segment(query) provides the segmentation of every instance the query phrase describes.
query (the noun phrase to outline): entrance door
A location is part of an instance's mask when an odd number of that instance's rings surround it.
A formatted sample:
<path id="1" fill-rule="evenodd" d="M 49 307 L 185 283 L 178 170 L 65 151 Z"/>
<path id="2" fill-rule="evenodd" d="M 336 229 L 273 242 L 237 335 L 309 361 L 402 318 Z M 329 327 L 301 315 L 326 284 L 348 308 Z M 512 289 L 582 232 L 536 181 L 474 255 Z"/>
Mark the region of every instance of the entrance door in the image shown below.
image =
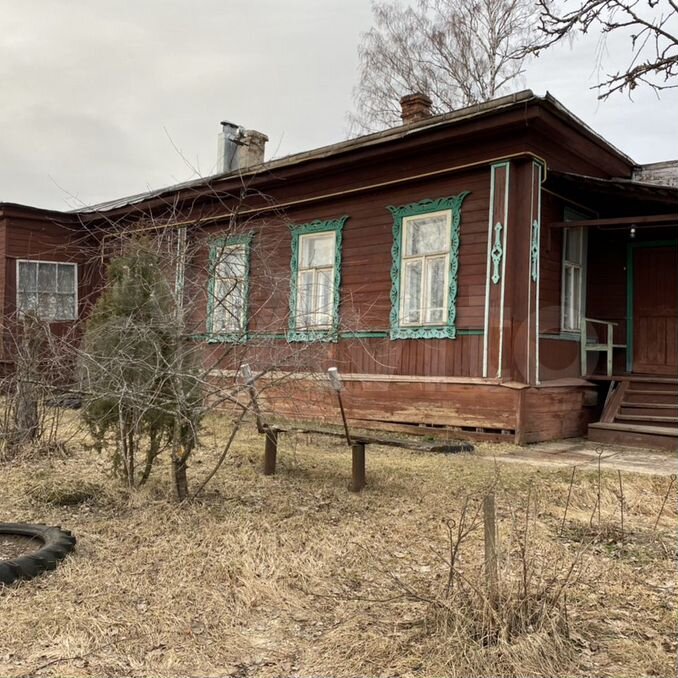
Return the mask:
<path id="1" fill-rule="evenodd" d="M 655 247 L 633 247 L 633 373 L 660 374 L 678 376 L 678 248 L 675 244 Z"/>

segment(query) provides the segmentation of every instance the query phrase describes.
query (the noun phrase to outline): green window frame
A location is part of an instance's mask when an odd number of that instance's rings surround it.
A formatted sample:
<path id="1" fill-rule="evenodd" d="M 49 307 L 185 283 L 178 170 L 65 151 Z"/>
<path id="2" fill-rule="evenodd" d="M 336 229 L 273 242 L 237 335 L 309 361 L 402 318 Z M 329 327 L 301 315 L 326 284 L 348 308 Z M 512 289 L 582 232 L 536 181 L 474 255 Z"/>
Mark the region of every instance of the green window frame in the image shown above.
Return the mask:
<path id="1" fill-rule="evenodd" d="M 291 236 L 291 264 L 289 318 L 287 338 L 289 342 L 320 342 L 337 341 L 339 332 L 339 308 L 340 300 L 343 227 L 349 216 L 343 216 L 335 220 L 316 220 L 306 224 L 302 224 L 292 229 Z M 300 327 L 298 322 L 299 284 L 301 257 L 301 247 L 302 239 L 307 236 L 319 235 L 328 233 L 334 233 L 334 257 L 332 267 L 333 273 L 331 289 L 332 296 L 329 313 L 329 323 L 316 329 Z"/>
<path id="2" fill-rule="evenodd" d="M 456 306 L 458 279 L 461 215 L 461 205 L 470 192 L 463 192 L 458 195 L 436 199 L 428 199 L 402 206 L 387 206 L 393 217 L 393 246 L 392 244 L 390 335 L 390 339 L 410 339 L 421 338 L 452 339 L 456 338 Z M 416 222 L 416 217 L 446 212 L 449 226 L 449 249 L 445 254 L 449 261 L 448 269 L 445 273 L 447 280 L 444 303 L 446 315 L 440 323 L 426 322 L 416 325 L 405 324 L 402 320 L 404 263 L 407 258 L 403 241 L 408 224 Z M 443 255 L 436 253 L 430 257 L 438 259 Z M 428 309 L 422 307 L 422 317 Z M 427 255 L 422 255 L 422 260 L 426 260 Z"/>
<path id="3" fill-rule="evenodd" d="M 212 342 L 243 343 L 248 340 L 249 308 L 250 266 L 252 234 L 243 234 L 241 235 L 220 237 L 210 242 L 209 257 L 209 278 L 207 308 L 207 340 Z M 241 249 L 244 254 L 244 266 L 242 278 L 238 278 L 241 282 L 242 295 L 240 327 L 236 330 L 223 331 L 216 328 L 216 309 L 219 302 L 216 297 L 218 265 L 223 252 L 229 249 Z"/>

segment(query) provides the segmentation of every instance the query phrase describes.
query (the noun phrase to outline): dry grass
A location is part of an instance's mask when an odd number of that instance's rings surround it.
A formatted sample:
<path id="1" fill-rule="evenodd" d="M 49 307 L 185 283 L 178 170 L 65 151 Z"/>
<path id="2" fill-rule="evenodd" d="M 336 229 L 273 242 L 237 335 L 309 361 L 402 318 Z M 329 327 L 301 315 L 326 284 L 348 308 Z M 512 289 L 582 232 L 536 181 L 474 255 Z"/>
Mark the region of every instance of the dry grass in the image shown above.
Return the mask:
<path id="1" fill-rule="evenodd" d="M 326 438 L 282 437 L 278 475 L 264 478 L 258 471 L 263 440 L 250 431 L 240 434 L 232 454 L 199 501 L 180 508 L 165 501 L 162 471 L 143 490 L 131 496 L 108 476 L 108 461 L 71 440 L 69 457 L 20 458 L 4 466 L 0 496 L 6 521 L 44 522 L 71 528 L 79 539 L 77 551 L 54 572 L 0 592 L 0 675 L 137 676 L 352 676 L 593 675 L 608 676 L 675 675 L 676 491 L 672 490 L 655 540 L 652 529 L 667 487 L 668 479 L 625 474 L 625 542 L 617 532 L 619 503 L 615 495 L 616 476 L 604 474 L 600 528 L 590 520 L 597 495 L 596 473 L 578 473 L 563 534 L 558 536 L 571 473 L 517 465 L 497 467 L 489 458 L 419 454 L 381 448 L 368 448 L 368 489 L 360 495 L 349 494 L 350 456 L 340 442 Z M 561 628 L 528 629 L 505 642 L 463 641 L 459 617 L 435 607 L 447 578 L 448 518 L 457 520 L 465 497 L 478 498 L 493 483 L 496 487 L 504 582 L 510 588 L 509 568 L 524 519 L 528 490 L 533 498 L 528 549 L 537 576 L 544 578 L 568 562 L 588 543 L 578 574 L 567 588 L 567 631 Z M 482 534 L 476 533 L 460 548 L 460 572 L 471 580 L 480 573 Z M 225 433 L 216 426 L 190 469 L 195 484 L 207 473 Z"/>

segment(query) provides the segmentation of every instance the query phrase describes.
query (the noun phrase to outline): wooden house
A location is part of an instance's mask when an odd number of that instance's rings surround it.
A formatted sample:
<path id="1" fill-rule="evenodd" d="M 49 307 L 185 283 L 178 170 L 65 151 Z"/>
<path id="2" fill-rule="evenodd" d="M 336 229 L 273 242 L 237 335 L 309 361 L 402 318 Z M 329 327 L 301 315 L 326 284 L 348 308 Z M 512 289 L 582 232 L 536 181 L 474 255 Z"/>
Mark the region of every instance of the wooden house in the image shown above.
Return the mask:
<path id="1" fill-rule="evenodd" d="M 83 254 L 82 243 L 116 223 L 130 227 L 150 219 L 184 233 L 189 242 L 207 236 L 211 245 L 201 250 L 207 275 L 186 273 L 191 286 L 202 288 L 204 301 L 190 303 L 197 330 L 192 340 L 204 343 L 206 351 L 242 352 L 254 369 L 270 364 L 270 356 L 293 355 L 294 386 L 303 401 L 271 391 L 271 406 L 286 417 L 337 419 L 333 402 L 322 377 L 335 364 L 342 373 L 348 417 L 356 426 L 473 438 L 506 439 L 522 443 L 585 435 L 593 439 L 678 449 L 678 186 L 671 186 L 672 164 L 658 179 L 602 138 L 552 97 L 523 92 L 435 117 L 426 98 L 416 94 L 403 100 L 403 126 L 263 163 L 263 135 L 226 125 L 239 166 L 227 159 L 219 175 L 72 212 L 56 212 L 0 203 L 0 292 L 6 317 L 25 307 L 36 308 L 58 328 L 83 319 L 102 275 L 101 263 Z M 233 378 L 235 362 L 215 373 L 216 378 Z"/>

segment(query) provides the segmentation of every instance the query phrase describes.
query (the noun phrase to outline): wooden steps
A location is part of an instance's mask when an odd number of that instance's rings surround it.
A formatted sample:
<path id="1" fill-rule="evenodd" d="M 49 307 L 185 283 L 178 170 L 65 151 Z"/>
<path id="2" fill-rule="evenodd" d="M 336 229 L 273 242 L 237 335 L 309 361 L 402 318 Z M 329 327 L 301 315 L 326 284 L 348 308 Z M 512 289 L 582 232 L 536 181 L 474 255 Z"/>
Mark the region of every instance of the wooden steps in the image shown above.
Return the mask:
<path id="1" fill-rule="evenodd" d="M 619 444 L 678 451 L 678 381 L 672 379 L 644 377 L 626 377 L 618 383 L 614 383 L 605 405 L 600 422 L 589 425 L 589 439 L 596 442 Z"/>

